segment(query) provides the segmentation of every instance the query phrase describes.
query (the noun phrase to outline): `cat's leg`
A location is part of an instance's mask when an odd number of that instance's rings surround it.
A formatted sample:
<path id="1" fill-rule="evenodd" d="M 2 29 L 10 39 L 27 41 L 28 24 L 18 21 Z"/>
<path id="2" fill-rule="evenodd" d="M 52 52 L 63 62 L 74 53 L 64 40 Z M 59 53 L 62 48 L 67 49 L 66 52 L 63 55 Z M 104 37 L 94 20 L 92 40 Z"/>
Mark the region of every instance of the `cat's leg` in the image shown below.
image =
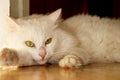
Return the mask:
<path id="1" fill-rule="evenodd" d="M 81 59 L 76 56 L 72 55 L 68 55 L 66 56 L 62 59 L 59 61 L 59 66 L 62 67 L 74 67 L 78 68 L 79 67 L 83 64 L 82 60 L 79 60 Z"/>
<path id="2" fill-rule="evenodd" d="M 3 48 L 1 52 L 0 53 L 0 68 L 4 69 L 9 68 L 13 68 L 14 67 L 15 68 L 25 66 L 37 65 L 39 64 L 35 62 L 35 61 L 29 53 L 22 51 L 18 51 L 18 52 L 12 49 L 7 48 Z"/>
<path id="3" fill-rule="evenodd" d="M 12 68 L 15 67 L 13 68 L 17 67 L 17 66 L 19 62 L 19 58 L 17 53 L 16 52 L 16 51 L 6 48 L 4 48 L 0 53 L 0 68 L 4 68 L 2 69 L 7 68 Z"/>
<path id="4" fill-rule="evenodd" d="M 72 68 L 73 67 L 78 68 L 82 65 L 84 65 L 88 64 L 90 60 L 90 56 L 83 50 L 78 48 L 79 49 L 72 49 L 70 50 L 74 50 L 69 52 L 69 54 L 67 51 L 68 54 L 62 58 L 59 62 L 59 66 L 61 67 L 65 67 Z"/>

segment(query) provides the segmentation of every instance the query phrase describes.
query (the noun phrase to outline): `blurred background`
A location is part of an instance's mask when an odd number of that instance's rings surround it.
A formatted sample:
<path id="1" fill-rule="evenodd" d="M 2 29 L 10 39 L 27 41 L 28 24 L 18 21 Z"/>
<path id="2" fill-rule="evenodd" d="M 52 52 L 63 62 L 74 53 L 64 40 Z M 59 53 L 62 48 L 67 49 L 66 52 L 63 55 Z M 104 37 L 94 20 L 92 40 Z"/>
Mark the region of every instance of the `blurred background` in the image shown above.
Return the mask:
<path id="1" fill-rule="evenodd" d="M 120 0 L 30 0 L 30 14 L 34 14 L 35 13 L 42 14 L 40 13 L 44 14 L 50 12 L 52 12 L 59 8 L 62 8 L 62 16 L 63 18 L 67 18 L 76 14 L 81 13 L 95 15 L 97 15 L 101 17 L 109 17 L 114 18 L 112 17 L 119 18 L 120 16 Z"/>
<path id="2" fill-rule="evenodd" d="M 20 17 L 27 16 L 33 14 L 44 14 L 52 12 L 60 8 L 62 8 L 62 16 L 64 19 L 77 14 L 82 13 L 86 14 L 97 15 L 101 17 L 102 17 L 119 18 L 120 16 L 120 0 L 10 0 L 10 16 L 13 17 L 17 18 Z M 2 3 L 3 0 L 1 0 Z"/>

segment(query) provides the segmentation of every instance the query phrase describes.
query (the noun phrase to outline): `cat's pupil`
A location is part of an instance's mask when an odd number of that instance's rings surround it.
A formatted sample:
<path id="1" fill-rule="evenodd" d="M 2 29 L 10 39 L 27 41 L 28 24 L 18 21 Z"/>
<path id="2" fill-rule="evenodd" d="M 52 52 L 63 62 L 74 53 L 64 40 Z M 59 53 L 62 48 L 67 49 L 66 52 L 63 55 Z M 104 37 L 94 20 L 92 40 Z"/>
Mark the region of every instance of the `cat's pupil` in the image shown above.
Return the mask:
<path id="1" fill-rule="evenodd" d="M 35 47 L 35 44 L 31 41 L 26 41 L 25 44 L 29 47 Z"/>
<path id="2" fill-rule="evenodd" d="M 52 42 L 52 38 L 50 38 L 46 40 L 45 45 L 47 45 L 51 43 Z"/>

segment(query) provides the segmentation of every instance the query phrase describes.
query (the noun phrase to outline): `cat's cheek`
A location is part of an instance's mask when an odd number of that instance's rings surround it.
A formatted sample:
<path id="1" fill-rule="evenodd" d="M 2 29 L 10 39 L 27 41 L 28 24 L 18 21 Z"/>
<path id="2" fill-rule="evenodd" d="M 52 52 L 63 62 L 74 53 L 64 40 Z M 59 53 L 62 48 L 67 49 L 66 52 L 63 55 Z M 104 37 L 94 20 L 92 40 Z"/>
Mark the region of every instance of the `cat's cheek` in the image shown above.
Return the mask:
<path id="1" fill-rule="evenodd" d="M 40 52 L 34 49 L 28 49 L 28 52 L 32 57 L 35 61 L 37 61 L 41 60 L 41 58 L 38 53 Z"/>
<path id="2" fill-rule="evenodd" d="M 36 54 L 32 54 L 33 59 L 37 62 L 42 60 L 42 59 L 38 54 L 34 55 Z"/>

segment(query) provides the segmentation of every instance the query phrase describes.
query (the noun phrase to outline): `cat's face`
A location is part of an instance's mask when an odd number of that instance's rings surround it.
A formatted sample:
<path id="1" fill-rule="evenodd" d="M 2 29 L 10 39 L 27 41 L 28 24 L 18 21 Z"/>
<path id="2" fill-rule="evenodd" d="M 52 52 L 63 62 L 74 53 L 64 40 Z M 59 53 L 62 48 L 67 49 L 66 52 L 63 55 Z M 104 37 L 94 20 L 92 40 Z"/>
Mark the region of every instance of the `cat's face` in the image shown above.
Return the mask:
<path id="1" fill-rule="evenodd" d="M 40 64 L 42 64 L 46 63 L 48 59 L 52 56 L 53 52 L 53 49 L 56 42 L 56 40 L 54 36 L 54 33 L 56 26 L 57 28 L 56 21 L 60 14 L 60 10 L 58 10 L 49 15 L 48 16 L 44 16 L 40 18 L 36 19 L 30 19 L 21 21 L 19 24 L 21 27 L 19 34 L 18 39 L 20 39 L 18 43 L 20 43 L 24 50 L 28 52 L 32 55 L 33 59 Z"/>

